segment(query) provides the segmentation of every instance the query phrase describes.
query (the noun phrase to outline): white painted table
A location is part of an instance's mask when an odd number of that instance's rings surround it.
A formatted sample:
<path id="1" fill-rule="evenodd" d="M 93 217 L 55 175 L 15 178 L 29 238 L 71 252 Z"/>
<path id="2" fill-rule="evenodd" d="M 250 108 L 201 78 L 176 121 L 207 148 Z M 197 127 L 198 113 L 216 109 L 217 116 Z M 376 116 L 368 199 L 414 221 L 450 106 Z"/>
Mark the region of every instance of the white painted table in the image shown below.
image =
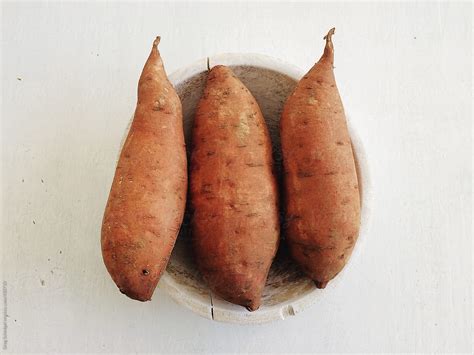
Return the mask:
<path id="1" fill-rule="evenodd" d="M 5 298 L 1 300 L 5 318 L 8 351 L 15 352 L 313 352 L 472 351 L 472 233 L 471 216 L 472 10 L 470 4 L 383 3 L 377 4 L 211 4 L 163 3 L 125 4 L 87 3 L 34 3 L 2 3 L 2 183 L 1 251 Z M 332 26 L 336 26 L 336 75 L 346 107 L 364 142 L 370 161 L 374 196 L 372 224 L 353 272 L 334 292 L 301 314 L 284 321 L 258 326 L 238 326 L 208 321 L 175 304 L 162 290 L 157 290 L 152 302 L 144 304 L 130 300 L 118 293 L 101 260 L 99 230 L 121 136 L 134 109 L 137 80 L 155 34 L 162 35 L 161 52 L 169 73 L 202 57 L 221 52 L 257 52 L 280 58 L 306 69 L 319 57 L 323 46 L 322 35 Z"/>

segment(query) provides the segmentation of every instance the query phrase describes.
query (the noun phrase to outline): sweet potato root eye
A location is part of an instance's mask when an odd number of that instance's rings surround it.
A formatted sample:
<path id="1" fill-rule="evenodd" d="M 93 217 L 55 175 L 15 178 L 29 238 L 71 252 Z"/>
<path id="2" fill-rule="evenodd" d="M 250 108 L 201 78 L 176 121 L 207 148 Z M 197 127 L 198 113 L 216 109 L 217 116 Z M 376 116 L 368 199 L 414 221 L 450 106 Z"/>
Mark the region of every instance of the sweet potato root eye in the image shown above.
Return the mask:
<path id="1" fill-rule="evenodd" d="M 147 269 L 143 269 L 142 272 L 143 275 L 145 276 L 149 275 L 149 271 Z"/>

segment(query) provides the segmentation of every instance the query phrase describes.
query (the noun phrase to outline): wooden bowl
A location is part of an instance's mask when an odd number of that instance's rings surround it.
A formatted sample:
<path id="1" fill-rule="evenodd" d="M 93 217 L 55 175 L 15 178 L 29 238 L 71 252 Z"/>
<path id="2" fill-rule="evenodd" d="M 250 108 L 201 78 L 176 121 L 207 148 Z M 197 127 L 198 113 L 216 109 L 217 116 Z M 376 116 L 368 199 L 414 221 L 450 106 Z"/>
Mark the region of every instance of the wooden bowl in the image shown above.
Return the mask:
<path id="1" fill-rule="evenodd" d="M 243 307 L 228 303 L 211 292 L 199 274 L 195 262 L 191 243 L 190 216 L 187 210 L 182 228 L 168 266 L 159 284 L 178 303 L 198 314 L 211 320 L 245 324 L 263 323 L 292 316 L 302 311 L 321 297 L 330 295 L 340 282 L 348 275 L 361 278 L 351 267 L 351 261 L 345 268 L 324 290 L 318 290 L 310 279 L 306 277 L 288 255 L 283 234 L 279 251 L 270 271 L 263 294 L 261 307 L 256 312 L 249 312 Z M 265 118 L 271 135 L 278 175 L 281 179 L 281 157 L 279 133 L 279 121 L 283 104 L 304 72 L 293 66 L 267 56 L 252 54 L 222 54 L 209 58 L 211 67 L 220 64 L 230 66 L 234 72 L 250 90 L 258 102 Z M 203 90 L 207 73 L 207 59 L 203 59 L 169 76 L 182 101 L 185 135 L 189 154 L 192 124 L 195 108 Z M 355 155 L 361 195 L 362 219 L 360 234 L 351 260 L 358 254 L 368 223 L 370 196 L 370 183 L 366 157 L 362 144 L 358 138 L 353 125 L 349 121 L 349 127 Z"/>

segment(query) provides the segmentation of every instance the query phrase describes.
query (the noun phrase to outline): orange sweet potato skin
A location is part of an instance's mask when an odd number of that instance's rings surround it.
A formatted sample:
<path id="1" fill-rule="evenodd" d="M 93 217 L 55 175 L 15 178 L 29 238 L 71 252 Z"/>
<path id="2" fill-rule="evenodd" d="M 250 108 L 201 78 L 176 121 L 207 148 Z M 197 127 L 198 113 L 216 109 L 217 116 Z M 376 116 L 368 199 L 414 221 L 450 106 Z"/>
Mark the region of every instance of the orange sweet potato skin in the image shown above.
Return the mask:
<path id="1" fill-rule="evenodd" d="M 193 132 L 193 147 L 191 161 L 190 187 L 193 212 L 193 239 L 196 257 L 199 269 L 212 291 L 230 302 L 244 306 L 252 311 L 260 307 L 260 299 L 272 261 L 278 248 L 279 238 L 278 198 L 276 182 L 273 172 L 272 151 L 270 137 L 263 117 L 257 103 L 249 91 L 235 76 L 230 69 L 224 66 L 216 66 L 209 72 L 206 87 L 196 111 Z"/>
<path id="2" fill-rule="evenodd" d="M 301 80 L 285 104 L 280 123 L 280 130 L 283 156 L 286 220 L 286 234 L 292 256 L 309 276 L 313 279 L 318 287 L 322 288 L 341 271 L 351 254 L 358 235 L 360 220 L 360 198 L 354 158 L 343 107 L 337 88 L 333 72 L 333 47 L 331 39 L 333 29 L 326 38 L 327 42 L 324 53 L 319 61 Z"/>
<path id="3" fill-rule="evenodd" d="M 138 101 L 133 121 L 118 162 L 103 220 L 101 244 L 104 262 L 110 274 L 122 293 L 134 299 L 142 301 L 150 300 L 154 290 L 167 264 L 183 218 L 186 198 L 187 182 L 187 173 L 185 145 L 182 124 L 182 112 L 180 100 L 166 75 L 157 47 L 160 38 L 157 38 L 141 75 L 138 86 Z"/>

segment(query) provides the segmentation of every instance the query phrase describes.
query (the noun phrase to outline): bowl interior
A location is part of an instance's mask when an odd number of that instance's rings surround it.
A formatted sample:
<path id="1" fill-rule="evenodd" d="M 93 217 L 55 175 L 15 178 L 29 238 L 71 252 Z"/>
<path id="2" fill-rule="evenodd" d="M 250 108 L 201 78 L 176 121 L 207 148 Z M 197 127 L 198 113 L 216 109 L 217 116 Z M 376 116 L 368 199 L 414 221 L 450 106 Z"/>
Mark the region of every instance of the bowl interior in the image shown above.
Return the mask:
<path id="1" fill-rule="evenodd" d="M 257 100 L 267 123 L 272 140 L 274 157 L 277 170 L 277 177 L 281 180 L 281 156 L 279 130 L 279 119 L 284 102 L 296 85 L 296 80 L 282 73 L 264 68 L 251 66 L 231 66 L 232 70 L 249 89 Z M 271 268 L 262 299 L 262 309 L 290 301 L 314 290 L 314 285 L 289 258 L 283 235 L 281 245 Z M 183 286 L 190 292 L 196 293 L 203 297 L 211 297 L 209 289 L 203 281 L 197 270 L 191 244 L 190 217 L 188 206 L 183 225 L 167 269 L 168 276 L 173 277 L 174 281 Z M 185 137 L 188 149 L 188 159 L 190 153 L 193 118 L 195 109 L 204 87 L 207 73 L 203 71 L 194 75 L 175 87 L 182 101 Z M 219 296 L 212 295 L 214 303 Z M 247 312 L 243 307 L 239 307 L 242 312 Z"/>

